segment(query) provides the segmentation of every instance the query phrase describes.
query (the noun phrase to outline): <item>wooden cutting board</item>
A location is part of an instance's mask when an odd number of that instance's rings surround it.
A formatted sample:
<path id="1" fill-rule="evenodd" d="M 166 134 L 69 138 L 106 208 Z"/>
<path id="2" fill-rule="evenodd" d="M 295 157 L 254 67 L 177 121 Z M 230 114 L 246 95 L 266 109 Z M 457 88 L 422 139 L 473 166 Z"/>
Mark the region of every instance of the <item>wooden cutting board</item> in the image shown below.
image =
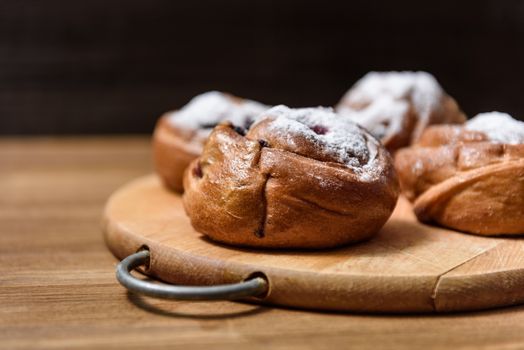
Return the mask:
<path id="1" fill-rule="evenodd" d="M 524 238 L 486 238 L 420 224 L 415 218 L 408 201 L 401 198 L 391 218 L 376 237 L 366 242 L 335 249 L 313 251 L 295 250 L 260 250 L 230 247 L 212 242 L 194 230 L 184 212 L 180 196 L 165 190 L 153 174 L 127 184 L 112 195 L 107 204 L 104 215 L 105 240 L 110 249 L 120 260 L 147 245 L 151 253 L 150 267 L 145 273 L 170 283 L 206 285 L 238 282 L 256 272 L 263 272 L 269 280 L 270 292 L 261 302 L 302 308 L 375 312 L 439 312 L 480 309 L 524 303 Z"/>

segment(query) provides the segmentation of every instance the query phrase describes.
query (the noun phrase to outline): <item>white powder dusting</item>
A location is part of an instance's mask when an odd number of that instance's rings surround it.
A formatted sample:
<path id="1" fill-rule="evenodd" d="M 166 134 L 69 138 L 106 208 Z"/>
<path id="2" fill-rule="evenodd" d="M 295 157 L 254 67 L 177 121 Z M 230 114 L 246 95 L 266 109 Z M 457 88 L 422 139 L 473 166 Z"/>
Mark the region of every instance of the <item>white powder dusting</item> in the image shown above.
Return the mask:
<path id="1" fill-rule="evenodd" d="M 370 72 L 357 82 L 346 94 L 343 98 L 343 102 L 338 109 L 339 113 L 347 115 L 362 124 L 365 118 L 375 119 L 387 119 L 379 115 L 387 110 L 386 101 L 389 105 L 388 120 L 393 121 L 404 118 L 405 110 L 399 105 L 395 106 L 393 101 L 412 101 L 414 109 L 422 123 L 428 122 L 432 110 L 440 108 L 440 102 L 444 94 L 443 90 L 433 75 L 426 72 L 416 72 L 407 71 L 403 72 Z M 398 123 L 391 122 L 391 128 L 397 127 Z M 374 105 L 381 104 L 380 108 Z M 354 108 L 349 106 L 359 106 Z"/>
<path id="2" fill-rule="evenodd" d="M 380 139 L 390 134 L 401 132 L 403 125 L 403 116 L 407 114 L 409 110 L 409 104 L 404 100 L 398 100 L 386 95 L 377 99 L 367 107 L 359 111 L 343 106 L 338 109 L 338 113 L 350 119 L 367 129 L 376 137 Z"/>
<path id="3" fill-rule="evenodd" d="M 347 118 L 343 118 L 333 112 L 333 109 L 320 107 L 316 108 L 306 108 L 292 109 L 280 104 L 264 113 L 265 118 L 258 119 L 257 123 L 268 118 L 273 119 L 269 126 L 273 132 L 279 133 L 283 137 L 287 137 L 287 142 L 292 145 L 292 136 L 298 135 L 318 146 L 324 152 L 351 169 L 364 180 L 370 181 L 374 172 L 377 172 L 377 155 L 378 141 L 353 122 Z"/>
<path id="4" fill-rule="evenodd" d="M 468 130 L 482 132 L 488 137 L 490 141 L 498 143 L 513 144 L 520 144 L 524 143 L 524 122 L 513 119 L 509 114 L 498 112 L 492 112 L 488 113 L 483 113 L 479 114 L 470 120 L 466 122 L 465 127 Z"/>
<path id="5" fill-rule="evenodd" d="M 191 129 L 208 129 L 204 131 L 209 133 L 214 126 L 225 120 L 230 121 L 235 125 L 245 127 L 255 120 L 258 115 L 270 107 L 251 100 L 243 99 L 237 99 L 229 95 L 216 91 L 212 91 L 194 97 L 191 101 L 178 111 L 171 112 L 168 116 L 168 120 L 173 126 Z"/>

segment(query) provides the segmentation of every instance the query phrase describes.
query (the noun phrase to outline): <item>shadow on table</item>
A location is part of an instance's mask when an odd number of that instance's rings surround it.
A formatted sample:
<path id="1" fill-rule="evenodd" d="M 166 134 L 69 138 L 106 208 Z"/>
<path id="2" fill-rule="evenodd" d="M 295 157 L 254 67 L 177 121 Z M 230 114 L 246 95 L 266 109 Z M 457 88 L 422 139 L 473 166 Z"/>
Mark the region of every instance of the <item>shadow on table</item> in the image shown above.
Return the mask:
<path id="1" fill-rule="evenodd" d="M 160 300 L 142 296 L 131 292 L 127 292 L 127 297 L 130 302 L 141 309 L 158 315 L 179 318 L 215 320 L 245 317 L 252 316 L 272 311 L 274 309 L 287 310 L 293 312 L 307 312 L 315 314 L 337 315 L 342 316 L 390 318 L 391 319 L 416 318 L 451 319 L 456 318 L 474 318 L 491 317 L 497 315 L 510 315 L 514 313 L 519 313 L 524 311 L 524 305 L 507 306 L 496 308 L 481 310 L 470 311 L 434 313 L 430 312 L 416 313 L 388 313 L 366 312 L 353 312 L 330 310 L 303 310 L 291 307 L 279 306 L 265 306 L 244 302 L 238 302 L 232 303 L 225 308 L 221 307 L 215 308 L 210 306 L 210 304 L 217 303 L 231 303 L 226 301 L 218 302 L 170 301 Z M 191 311 L 179 310 L 182 309 L 191 309 Z M 225 311 L 217 312 L 216 309 Z"/>
<path id="2" fill-rule="evenodd" d="M 226 301 L 220 302 L 214 302 L 170 301 L 154 299 L 127 291 L 127 298 L 131 303 L 143 310 L 158 315 L 179 318 L 201 319 L 214 320 L 237 318 L 250 316 L 270 311 L 272 309 L 260 305 L 243 303 L 234 303 L 243 308 L 240 310 L 227 310 L 223 312 L 216 312 L 217 308 L 209 307 L 210 303 L 230 303 Z M 192 311 L 188 311 L 180 310 L 181 306 L 185 306 L 189 309 L 190 304 Z M 177 311 L 172 309 L 177 307 Z"/>

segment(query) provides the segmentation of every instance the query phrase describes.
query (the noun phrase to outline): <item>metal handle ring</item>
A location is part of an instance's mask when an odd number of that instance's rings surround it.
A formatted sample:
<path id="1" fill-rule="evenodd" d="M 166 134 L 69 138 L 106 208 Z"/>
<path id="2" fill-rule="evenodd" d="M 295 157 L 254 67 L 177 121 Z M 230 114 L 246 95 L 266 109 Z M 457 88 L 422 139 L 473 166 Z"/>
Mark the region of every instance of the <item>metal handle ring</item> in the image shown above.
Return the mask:
<path id="1" fill-rule="evenodd" d="M 261 277 L 254 277 L 238 283 L 209 286 L 193 286 L 171 285 L 159 283 L 152 283 L 138 279 L 131 275 L 130 271 L 141 265 L 144 265 L 150 259 L 150 252 L 147 250 L 142 250 L 127 257 L 118 264 L 116 270 L 116 277 L 120 284 L 129 290 L 133 292 L 153 297 L 167 299 L 190 300 L 233 300 L 241 298 L 261 296 L 268 292 L 268 281 Z"/>

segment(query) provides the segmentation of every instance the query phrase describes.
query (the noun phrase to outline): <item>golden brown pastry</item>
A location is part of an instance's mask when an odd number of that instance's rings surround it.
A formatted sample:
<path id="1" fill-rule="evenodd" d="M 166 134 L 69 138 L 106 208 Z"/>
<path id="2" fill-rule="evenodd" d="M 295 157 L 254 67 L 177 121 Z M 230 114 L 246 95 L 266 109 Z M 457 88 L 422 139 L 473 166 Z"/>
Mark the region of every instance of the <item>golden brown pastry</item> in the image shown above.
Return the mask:
<path id="1" fill-rule="evenodd" d="M 201 156 L 191 164 L 184 176 L 185 192 L 183 198 L 184 206 L 194 228 L 214 240 L 235 245 L 259 247 L 298 248 L 324 248 L 362 240 L 370 237 L 382 227 L 394 208 L 398 195 L 399 189 L 391 158 L 383 146 L 369 133 L 346 118 L 341 118 L 330 109 L 318 108 L 291 109 L 285 106 L 277 106 L 263 113 L 245 135 L 226 124 L 221 124 L 214 129 Z"/>
<path id="2" fill-rule="evenodd" d="M 228 120 L 238 127 L 243 128 L 249 127 L 256 117 L 269 107 L 254 101 L 243 99 L 221 92 L 211 91 L 195 97 L 182 109 L 164 114 L 157 123 L 153 138 L 153 148 L 155 167 L 158 174 L 167 187 L 178 192 L 183 192 L 183 173 L 191 161 L 200 155 L 204 144 L 212 129 L 221 121 Z"/>
<path id="3" fill-rule="evenodd" d="M 414 210 L 419 220 L 425 222 L 435 222 L 441 225 L 466 232 L 485 235 L 497 235 L 524 234 L 524 123 L 515 120 L 506 114 L 493 112 L 478 115 L 462 126 L 442 125 L 428 128 L 417 143 L 411 147 L 399 150 L 395 157 L 395 164 L 403 192 L 414 204 Z"/>
<path id="4" fill-rule="evenodd" d="M 336 108 L 337 113 L 348 117 L 366 128 L 385 145 L 387 149 L 393 152 L 399 148 L 404 147 L 418 140 L 425 128 L 433 124 L 463 123 L 466 119 L 464 115 L 453 98 L 446 94 L 433 76 L 425 72 L 370 72 L 357 82 L 343 97 Z"/>

